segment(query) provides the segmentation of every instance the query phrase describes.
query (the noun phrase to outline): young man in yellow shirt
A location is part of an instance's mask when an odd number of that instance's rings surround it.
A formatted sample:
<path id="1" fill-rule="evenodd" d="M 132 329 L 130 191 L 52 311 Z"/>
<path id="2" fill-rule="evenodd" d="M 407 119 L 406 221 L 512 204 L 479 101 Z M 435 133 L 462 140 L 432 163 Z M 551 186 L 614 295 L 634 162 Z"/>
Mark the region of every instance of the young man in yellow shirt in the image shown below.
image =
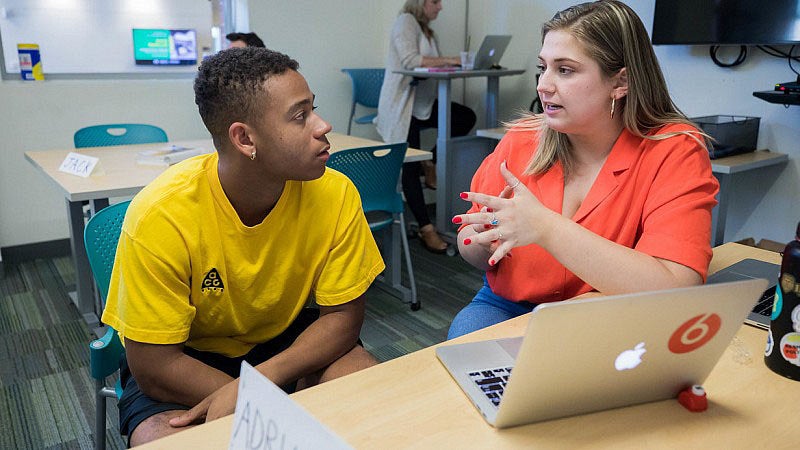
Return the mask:
<path id="1" fill-rule="evenodd" d="M 240 363 L 244 359 L 288 392 L 353 372 L 377 363 L 357 342 L 364 315 L 364 293 L 384 266 L 362 211 L 357 189 L 345 176 L 325 167 L 330 146 L 325 136 L 332 127 L 314 112 L 314 97 L 293 59 L 261 47 L 228 49 L 203 61 L 195 81 L 195 97 L 202 119 L 212 136 L 217 152 L 184 161 L 168 169 L 133 199 L 124 223 L 103 321 L 117 330 L 126 347 L 127 361 L 121 364 L 124 393 L 119 403 L 121 430 L 134 446 L 170 434 L 190 425 L 234 412 Z M 311 298 L 320 308 L 303 308 Z"/>

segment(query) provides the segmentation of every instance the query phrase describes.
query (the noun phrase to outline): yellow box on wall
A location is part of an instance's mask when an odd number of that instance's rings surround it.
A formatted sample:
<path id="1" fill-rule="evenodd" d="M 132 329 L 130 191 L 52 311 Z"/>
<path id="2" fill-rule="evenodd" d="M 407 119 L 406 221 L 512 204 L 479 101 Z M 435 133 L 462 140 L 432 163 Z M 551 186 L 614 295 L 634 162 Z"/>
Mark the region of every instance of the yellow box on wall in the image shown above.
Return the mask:
<path id="1" fill-rule="evenodd" d="M 44 80 L 44 76 L 43 71 L 39 48 L 38 44 L 17 44 L 20 67 L 20 72 L 22 80 Z"/>

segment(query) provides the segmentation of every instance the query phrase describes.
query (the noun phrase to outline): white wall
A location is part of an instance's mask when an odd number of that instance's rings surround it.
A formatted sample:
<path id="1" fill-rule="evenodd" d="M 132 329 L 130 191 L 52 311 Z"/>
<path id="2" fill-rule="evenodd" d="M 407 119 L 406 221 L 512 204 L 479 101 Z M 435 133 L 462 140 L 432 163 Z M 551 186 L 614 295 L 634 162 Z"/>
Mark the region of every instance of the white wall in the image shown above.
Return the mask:
<path id="1" fill-rule="evenodd" d="M 24 151 L 74 147 L 72 137 L 75 130 L 88 125 L 102 123 L 150 123 L 163 127 L 171 140 L 208 137 L 194 105 L 191 79 L 179 80 L 139 80 L 135 81 L 109 80 L 64 80 L 37 82 L 9 81 L 0 82 L 0 210 L 0 247 L 5 247 L 68 237 L 68 226 L 65 201 L 62 193 L 24 158 Z"/>
<path id="2" fill-rule="evenodd" d="M 175 0 L 163 1 L 121 0 L 107 0 L 99 2 L 95 0 L 0 0 L 4 13 L 0 15 L 0 30 L 2 34 L 6 71 L 20 73 L 16 47 L 18 43 L 35 43 L 39 45 L 44 73 L 105 73 L 192 72 L 193 66 L 137 66 L 133 58 L 133 47 L 131 29 L 136 28 L 158 28 L 195 29 L 197 38 L 197 54 L 203 46 L 211 46 L 211 7 L 207 0 Z"/>
<path id="3" fill-rule="evenodd" d="M 113 80 L 55 81 L 36 83 L 0 81 L 0 208 L 0 248 L 68 237 L 66 209 L 62 195 L 23 158 L 26 150 L 72 147 L 73 131 L 88 124 L 116 122 L 142 122 L 162 125 L 172 140 L 207 137 L 194 105 L 190 80 L 137 81 Z M 785 108 L 752 98 L 751 91 L 767 90 L 773 83 L 793 79 L 784 61 L 751 52 L 745 64 L 734 69 L 719 69 L 707 58 L 708 47 L 660 47 L 656 49 L 676 103 L 689 115 L 732 114 L 762 117 L 759 146 L 790 154 L 791 162 L 784 168 L 763 170 L 748 176 L 736 187 L 728 221 L 727 241 L 750 236 L 785 241 L 791 238 L 800 216 L 800 168 L 796 162 L 800 156 L 800 106 Z M 379 1 L 341 0 L 336 2 L 263 0 L 250 2 L 250 26 L 269 46 L 296 58 L 318 99 L 319 112 L 340 132 L 346 131 L 351 88 L 347 77 L 339 71 L 343 67 L 383 67 L 389 28 L 404 0 Z M 501 79 L 500 119 L 512 118 L 515 110 L 528 107 L 535 93 L 534 83 L 536 59 L 540 46 L 540 26 L 557 11 L 575 2 L 561 0 L 470 0 L 470 32 L 474 49 L 485 34 L 508 33 L 515 35 L 502 62 L 505 66 L 527 69 L 525 75 Z M 464 31 L 464 3 L 460 0 L 445 0 L 442 13 L 432 26 L 439 34 L 443 53 L 454 54 L 462 48 Z M 466 102 L 482 115 L 484 81 L 467 80 Z M 654 0 L 629 1 L 650 29 Z M 354 125 L 354 134 L 376 138 L 370 127 Z M 461 88 L 453 87 L 457 98 Z"/>

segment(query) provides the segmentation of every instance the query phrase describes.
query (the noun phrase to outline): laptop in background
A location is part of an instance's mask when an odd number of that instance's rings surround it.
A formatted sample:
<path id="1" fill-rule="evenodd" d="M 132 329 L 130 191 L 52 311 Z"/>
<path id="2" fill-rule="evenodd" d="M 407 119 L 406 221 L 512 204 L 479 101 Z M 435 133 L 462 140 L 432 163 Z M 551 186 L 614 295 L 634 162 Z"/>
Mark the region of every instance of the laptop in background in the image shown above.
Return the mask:
<path id="1" fill-rule="evenodd" d="M 487 35 L 484 39 L 480 47 L 475 56 L 474 70 L 487 70 L 495 66 L 499 66 L 499 62 L 503 55 L 510 41 L 512 36 L 508 35 Z"/>
<path id="2" fill-rule="evenodd" d="M 764 329 L 768 329 L 770 324 L 771 314 L 777 281 L 780 273 L 780 265 L 775 264 L 753 259 L 745 259 L 736 263 L 709 276 L 707 280 L 707 284 L 719 283 L 758 278 L 762 278 L 769 281 L 769 285 L 745 320 L 746 323 Z"/>
<path id="3" fill-rule="evenodd" d="M 549 303 L 538 306 L 533 312 L 524 337 L 439 346 L 436 350 L 437 357 L 490 425 L 500 428 L 676 397 L 681 390 L 704 381 L 742 325 L 743 320 L 769 282 L 761 278 L 742 281 L 668 290 Z"/>

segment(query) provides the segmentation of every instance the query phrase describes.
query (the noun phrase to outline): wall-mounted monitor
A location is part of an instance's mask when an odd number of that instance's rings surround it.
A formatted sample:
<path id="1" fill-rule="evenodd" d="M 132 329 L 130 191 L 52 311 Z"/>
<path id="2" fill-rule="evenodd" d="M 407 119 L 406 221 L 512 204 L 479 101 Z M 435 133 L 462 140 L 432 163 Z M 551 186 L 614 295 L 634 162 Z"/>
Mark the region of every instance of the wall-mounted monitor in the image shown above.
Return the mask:
<path id="1" fill-rule="evenodd" d="M 132 29 L 134 58 L 137 65 L 193 65 L 197 63 L 198 56 L 197 52 L 196 31 L 192 29 Z"/>
<path id="2" fill-rule="evenodd" d="M 704 45 L 762 45 L 795 44 L 800 43 L 800 0 L 772 0 L 768 2 L 752 0 L 722 0 L 708 1 L 686 0 L 656 0 L 652 33 L 652 44 Z"/>

